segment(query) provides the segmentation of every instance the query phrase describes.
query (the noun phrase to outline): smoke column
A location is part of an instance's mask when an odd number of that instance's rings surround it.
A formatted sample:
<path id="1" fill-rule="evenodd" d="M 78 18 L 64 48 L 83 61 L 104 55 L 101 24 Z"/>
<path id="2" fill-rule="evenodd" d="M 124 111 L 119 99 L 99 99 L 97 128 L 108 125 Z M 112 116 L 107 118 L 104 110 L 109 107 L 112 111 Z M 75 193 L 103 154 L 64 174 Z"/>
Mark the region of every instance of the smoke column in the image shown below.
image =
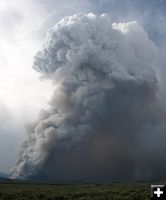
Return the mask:
<path id="1" fill-rule="evenodd" d="M 104 14 L 100 16 L 92 14 L 74 14 L 76 15 L 64 18 L 48 31 L 48 35 L 41 51 L 36 54 L 34 58 L 34 69 L 38 71 L 44 79 L 49 79 L 53 82 L 54 90 L 53 95 L 49 103 L 49 109 L 41 111 L 39 119 L 29 127 L 27 140 L 22 145 L 17 166 L 12 169 L 12 177 L 32 179 L 51 180 L 70 180 L 74 179 L 91 180 L 123 180 L 152 179 L 163 178 L 166 165 L 166 160 L 163 155 L 165 151 L 165 141 L 164 112 L 158 102 L 159 82 L 156 73 L 155 61 L 157 54 L 157 49 L 144 30 L 137 22 L 119 23 L 113 23 L 108 15 Z M 155 161 L 154 156 L 157 157 Z M 159 173 L 155 170 L 158 169 Z"/>

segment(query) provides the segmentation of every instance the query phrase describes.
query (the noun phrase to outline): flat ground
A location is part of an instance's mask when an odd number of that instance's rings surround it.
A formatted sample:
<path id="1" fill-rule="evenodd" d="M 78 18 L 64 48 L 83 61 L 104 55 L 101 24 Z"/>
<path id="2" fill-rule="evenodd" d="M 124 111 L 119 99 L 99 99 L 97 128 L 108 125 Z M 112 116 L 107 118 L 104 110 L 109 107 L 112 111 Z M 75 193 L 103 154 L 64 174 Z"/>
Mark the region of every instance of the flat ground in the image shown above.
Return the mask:
<path id="1" fill-rule="evenodd" d="M 0 200 L 150 200 L 150 184 L 141 183 L 135 184 L 122 184 L 118 183 L 114 184 L 47 184 L 21 183 L 14 183 L 6 182 L 4 183 L 0 183 Z"/>

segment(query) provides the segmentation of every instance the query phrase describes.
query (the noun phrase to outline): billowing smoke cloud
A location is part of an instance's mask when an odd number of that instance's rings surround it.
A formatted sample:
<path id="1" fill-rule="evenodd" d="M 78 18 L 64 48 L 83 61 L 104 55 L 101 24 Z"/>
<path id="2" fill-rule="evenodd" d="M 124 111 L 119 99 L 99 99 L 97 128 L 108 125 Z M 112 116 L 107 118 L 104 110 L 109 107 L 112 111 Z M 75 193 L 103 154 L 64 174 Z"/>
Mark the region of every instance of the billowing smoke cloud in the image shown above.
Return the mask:
<path id="1" fill-rule="evenodd" d="M 50 106 L 48 110 L 43 110 L 38 120 L 29 129 L 28 139 L 23 144 L 20 152 L 18 164 L 12 171 L 12 176 L 22 178 L 31 178 L 53 180 L 69 180 L 73 179 L 94 180 L 111 180 L 156 179 L 165 175 L 164 170 L 166 166 L 166 159 L 160 155 L 164 155 L 166 138 L 164 134 L 165 129 L 164 124 L 164 115 L 158 102 L 158 97 L 159 85 L 155 67 L 157 49 L 141 26 L 137 22 L 119 23 L 121 24 L 113 23 L 108 15 L 104 14 L 100 16 L 92 15 L 77 14 L 72 16 L 64 18 L 49 31 L 47 38 L 42 50 L 37 53 L 34 59 L 34 69 L 41 73 L 43 77 L 52 81 L 55 86 L 55 90 L 50 102 Z"/>

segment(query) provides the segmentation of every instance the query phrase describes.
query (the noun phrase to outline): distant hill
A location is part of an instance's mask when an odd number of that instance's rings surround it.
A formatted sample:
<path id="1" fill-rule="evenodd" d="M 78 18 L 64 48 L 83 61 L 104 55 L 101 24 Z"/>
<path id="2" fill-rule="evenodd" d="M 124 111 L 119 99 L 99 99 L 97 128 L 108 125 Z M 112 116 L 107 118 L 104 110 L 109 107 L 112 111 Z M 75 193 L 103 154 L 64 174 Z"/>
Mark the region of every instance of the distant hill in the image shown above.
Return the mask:
<path id="1" fill-rule="evenodd" d="M 18 183 L 27 182 L 29 181 L 24 180 L 9 178 L 11 177 L 7 174 L 3 173 L 0 172 L 0 183 L 7 182 Z"/>
<path id="2" fill-rule="evenodd" d="M 3 177 L 0 177 L 0 182 L 5 181 L 10 181 L 11 179 Z"/>
<path id="3" fill-rule="evenodd" d="M 3 173 L 1 173 L 0 171 L 0 178 L 6 178 L 10 175 Z"/>
<path id="4" fill-rule="evenodd" d="M 8 174 L 2 173 L 0 171 L 0 182 L 5 181 L 10 181 L 12 179 L 10 179 Z"/>

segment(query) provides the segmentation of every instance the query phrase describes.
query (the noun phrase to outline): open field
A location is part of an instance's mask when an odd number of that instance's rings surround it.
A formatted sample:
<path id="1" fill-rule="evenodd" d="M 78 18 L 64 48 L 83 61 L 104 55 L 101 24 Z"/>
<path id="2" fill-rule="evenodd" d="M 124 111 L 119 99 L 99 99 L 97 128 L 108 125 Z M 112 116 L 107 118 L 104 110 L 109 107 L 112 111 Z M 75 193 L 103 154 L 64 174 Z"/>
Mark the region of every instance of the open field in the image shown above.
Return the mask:
<path id="1" fill-rule="evenodd" d="M 0 184 L 0 200 L 150 200 L 150 184 L 138 183 L 140 184 L 118 184 L 120 183 L 112 184 L 44 184 L 24 183 L 15 183 L 5 182 Z"/>

